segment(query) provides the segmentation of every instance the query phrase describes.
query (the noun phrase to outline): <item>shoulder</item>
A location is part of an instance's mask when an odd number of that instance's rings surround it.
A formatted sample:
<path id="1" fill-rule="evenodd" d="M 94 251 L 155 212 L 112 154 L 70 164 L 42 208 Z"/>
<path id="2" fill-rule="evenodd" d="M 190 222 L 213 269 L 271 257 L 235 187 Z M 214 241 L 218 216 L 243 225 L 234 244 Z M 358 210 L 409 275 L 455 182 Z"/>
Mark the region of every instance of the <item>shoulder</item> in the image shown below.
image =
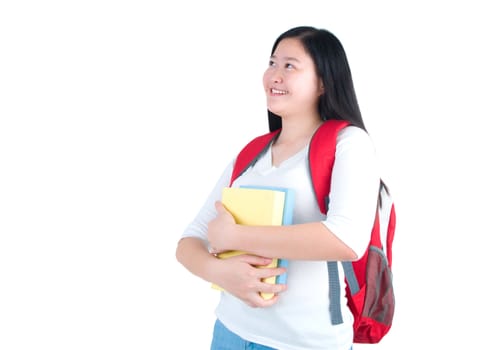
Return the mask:
<path id="1" fill-rule="evenodd" d="M 337 143 L 345 142 L 349 142 L 359 144 L 365 144 L 372 145 L 372 140 L 369 134 L 364 130 L 358 127 L 354 126 L 347 126 L 341 130 L 338 134 L 337 139 Z"/>
<path id="2" fill-rule="evenodd" d="M 342 129 L 338 134 L 337 138 L 336 153 L 351 151 L 363 154 L 375 154 L 375 147 L 373 143 L 372 139 L 368 133 L 364 130 L 358 127 L 354 126 L 349 126 Z"/>
<path id="3" fill-rule="evenodd" d="M 364 130 L 362 128 L 355 126 L 351 125 L 342 129 L 338 134 L 338 141 L 341 137 L 341 139 L 346 138 L 370 138 L 368 133 Z"/>

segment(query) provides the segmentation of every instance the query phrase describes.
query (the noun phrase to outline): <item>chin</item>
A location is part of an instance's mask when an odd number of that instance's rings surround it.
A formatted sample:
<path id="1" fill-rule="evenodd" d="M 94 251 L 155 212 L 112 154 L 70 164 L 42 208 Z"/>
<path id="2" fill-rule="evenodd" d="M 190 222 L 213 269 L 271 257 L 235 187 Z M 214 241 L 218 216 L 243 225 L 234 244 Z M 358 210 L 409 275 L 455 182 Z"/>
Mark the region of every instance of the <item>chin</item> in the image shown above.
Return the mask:
<path id="1" fill-rule="evenodd" d="M 284 111 L 284 109 L 282 108 L 277 108 L 277 106 L 271 104 L 267 104 L 267 109 L 271 112 L 277 115 L 281 115 Z"/>

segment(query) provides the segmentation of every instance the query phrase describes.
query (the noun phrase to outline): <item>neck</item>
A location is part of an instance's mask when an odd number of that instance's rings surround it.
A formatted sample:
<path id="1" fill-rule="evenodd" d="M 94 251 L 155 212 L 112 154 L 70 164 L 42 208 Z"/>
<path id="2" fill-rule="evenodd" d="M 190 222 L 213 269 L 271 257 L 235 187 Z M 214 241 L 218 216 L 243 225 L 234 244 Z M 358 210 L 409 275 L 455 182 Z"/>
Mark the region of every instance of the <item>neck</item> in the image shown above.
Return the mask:
<path id="1" fill-rule="evenodd" d="M 294 120 L 290 121 L 286 120 L 282 120 L 282 129 L 277 141 L 279 143 L 291 143 L 299 141 L 309 141 L 312 136 L 322 123 L 322 120 L 318 119 L 312 119 L 307 121 L 301 120 Z"/>

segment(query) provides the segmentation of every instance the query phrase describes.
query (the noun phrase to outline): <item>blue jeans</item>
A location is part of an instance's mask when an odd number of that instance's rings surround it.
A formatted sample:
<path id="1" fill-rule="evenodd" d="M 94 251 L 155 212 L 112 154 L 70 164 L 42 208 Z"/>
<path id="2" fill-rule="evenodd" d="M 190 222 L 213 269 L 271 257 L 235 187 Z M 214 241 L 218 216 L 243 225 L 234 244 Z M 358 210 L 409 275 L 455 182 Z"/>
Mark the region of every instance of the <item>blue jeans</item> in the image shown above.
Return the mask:
<path id="1" fill-rule="evenodd" d="M 211 350 L 278 350 L 273 348 L 258 344 L 247 341 L 237 335 L 229 330 L 218 320 L 216 320 L 214 327 L 212 343 L 211 344 Z"/>
<path id="2" fill-rule="evenodd" d="M 273 348 L 258 344 L 247 341 L 237 335 L 229 330 L 218 320 L 216 320 L 213 333 L 213 337 L 210 350 L 278 350 Z M 352 347 L 349 349 L 352 350 Z"/>

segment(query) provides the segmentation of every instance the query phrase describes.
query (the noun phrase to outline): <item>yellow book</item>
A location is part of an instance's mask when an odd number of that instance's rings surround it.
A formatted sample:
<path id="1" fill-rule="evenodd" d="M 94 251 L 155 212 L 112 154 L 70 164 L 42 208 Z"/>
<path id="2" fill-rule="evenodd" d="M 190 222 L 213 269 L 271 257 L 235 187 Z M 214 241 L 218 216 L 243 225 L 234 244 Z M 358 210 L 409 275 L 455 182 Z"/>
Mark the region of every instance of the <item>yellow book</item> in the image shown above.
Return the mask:
<path id="1" fill-rule="evenodd" d="M 233 216 L 237 224 L 258 226 L 277 225 L 282 225 L 284 213 L 286 191 L 262 188 L 239 188 L 227 187 L 223 189 L 221 201 L 225 207 Z M 238 251 L 230 251 L 216 255 L 223 259 L 237 255 L 243 254 L 246 252 Z M 275 258 L 270 264 L 264 267 L 277 267 L 279 259 Z M 276 283 L 276 276 L 264 279 L 265 283 Z M 269 299 L 273 297 L 273 293 L 260 293 L 264 299 Z M 212 287 L 216 289 L 223 290 L 214 283 Z"/>

